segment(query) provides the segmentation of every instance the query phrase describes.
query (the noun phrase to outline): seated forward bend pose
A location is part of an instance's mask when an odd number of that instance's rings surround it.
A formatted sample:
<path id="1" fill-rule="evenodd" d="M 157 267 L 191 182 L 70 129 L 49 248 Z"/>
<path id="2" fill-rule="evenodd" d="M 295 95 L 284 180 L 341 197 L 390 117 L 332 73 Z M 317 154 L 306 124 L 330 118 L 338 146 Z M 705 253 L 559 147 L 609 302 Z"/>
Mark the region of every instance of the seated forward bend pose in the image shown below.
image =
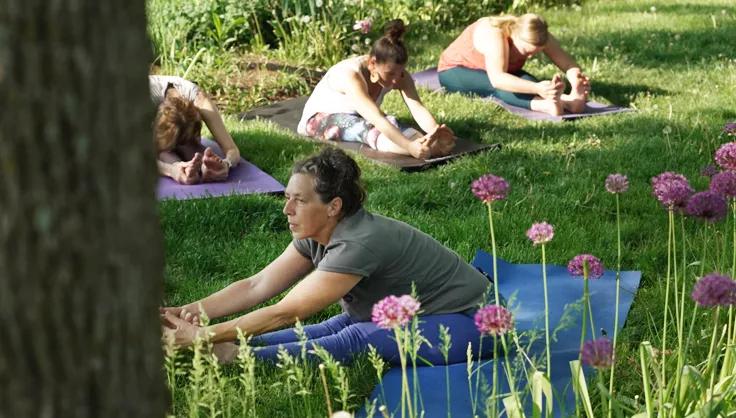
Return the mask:
<path id="1" fill-rule="evenodd" d="M 405 68 L 409 56 L 401 38 L 406 28 L 400 19 L 387 23 L 384 36 L 375 41 L 369 55 L 350 58 L 342 61 L 330 68 L 316 87 L 306 103 L 298 128 L 300 134 L 324 140 L 337 140 L 363 143 L 377 150 L 412 156 L 419 159 L 446 155 L 454 148 L 455 140 L 453 133 L 447 126 L 438 124 L 420 100 L 412 78 Z M 400 126 L 392 116 L 387 116 L 379 109 L 384 97 L 390 90 L 398 90 L 415 121 L 426 135 L 412 128 Z"/>
<path id="2" fill-rule="evenodd" d="M 165 333 L 179 345 L 190 345 L 199 333 L 209 332 L 214 343 L 232 342 L 237 339 L 237 329 L 253 337 L 256 358 L 276 360 L 279 344 L 293 354 L 301 350 L 294 329 L 273 331 L 309 317 L 339 301 L 344 312 L 321 323 L 304 327 L 310 349 L 312 344 L 320 345 L 338 359 L 346 361 L 372 344 L 387 361 L 398 361 L 398 353 L 392 331 L 379 328 L 371 321 L 372 306 L 388 295 L 411 294 L 413 282 L 420 305 L 420 331 L 432 343 L 432 349 L 424 345 L 418 354 L 432 363 L 445 363 L 439 348 L 439 324 L 449 327 L 453 341 L 449 362 L 465 362 L 467 346 L 471 341 L 477 355 L 480 336 L 474 324 L 473 313 L 486 298 L 491 281 L 452 251 L 428 235 L 402 222 L 368 212 L 361 207 L 365 194 L 360 182 L 360 171 L 355 161 L 338 148 L 326 147 L 321 153 L 295 164 L 285 192 L 286 199 L 283 210 L 293 239 L 280 256 L 252 277 L 238 281 L 200 301 L 179 307 L 162 308 Z M 235 319 L 201 328 L 196 325 L 200 305 L 209 318 L 218 318 L 247 310 L 283 292 L 293 285 L 292 289 L 276 304 L 253 310 Z M 236 345 L 229 343 L 215 348 L 221 360 L 232 358 Z M 483 342 L 484 355 L 492 351 L 486 349 L 494 344 Z"/>
<path id="3" fill-rule="evenodd" d="M 153 102 L 158 106 L 153 128 L 155 145 L 158 153 L 158 167 L 160 174 L 167 176 L 182 184 L 191 184 L 205 182 L 223 181 L 227 178 L 230 168 L 236 166 L 240 160 L 240 153 L 232 138 L 226 129 L 223 121 L 216 107 L 200 89 L 193 83 L 180 77 L 152 75 L 149 79 L 150 94 Z M 206 124 L 218 144 L 225 154 L 225 158 L 220 158 L 211 149 L 203 147 L 200 142 L 200 135 L 202 120 Z"/>
<path id="4" fill-rule="evenodd" d="M 590 88 L 589 80 L 572 57 L 564 51 L 555 37 L 548 32 L 547 25 L 543 18 L 535 14 L 527 14 L 520 16 L 483 17 L 467 27 L 461 34 L 440 56 L 438 68 L 440 84 L 448 91 L 476 94 L 482 96 L 493 96 L 512 105 L 560 116 L 566 111 L 576 113 L 583 112 Z M 563 94 L 564 84 L 560 76 L 556 75 L 550 80 L 540 81 L 522 69 L 526 59 L 541 51 L 545 53 L 557 67 L 564 71 L 571 86 L 570 94 Z"/>

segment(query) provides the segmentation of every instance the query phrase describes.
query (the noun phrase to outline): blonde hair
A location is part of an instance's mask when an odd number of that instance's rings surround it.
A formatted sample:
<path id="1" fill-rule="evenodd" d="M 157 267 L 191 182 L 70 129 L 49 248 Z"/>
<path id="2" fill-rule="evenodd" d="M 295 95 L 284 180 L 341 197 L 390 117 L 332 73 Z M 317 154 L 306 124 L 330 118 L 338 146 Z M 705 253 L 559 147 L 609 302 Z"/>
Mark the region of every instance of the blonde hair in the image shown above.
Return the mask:
<path id="1" fill-rule="evenodd" d="M 490 17 L 491 25 L 501 30 L 505 36 L 511 36 L 512 34 L 535 46 L 544 46 L 548 38 L 548 27 L 546 22 L 541 16 L 532 13 L 528 13 L 518 17 L 510 15 L 506 16 L 494 16 Z"/>

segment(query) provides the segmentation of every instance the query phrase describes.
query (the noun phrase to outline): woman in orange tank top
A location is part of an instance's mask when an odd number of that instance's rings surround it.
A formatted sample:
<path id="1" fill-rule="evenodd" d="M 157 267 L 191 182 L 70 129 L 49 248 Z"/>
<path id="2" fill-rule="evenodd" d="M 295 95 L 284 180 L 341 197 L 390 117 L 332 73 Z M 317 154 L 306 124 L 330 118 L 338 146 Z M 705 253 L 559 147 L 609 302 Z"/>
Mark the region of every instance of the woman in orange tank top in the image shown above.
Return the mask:
<path id="1" fill-rule="evenodd" d="M 447 91 L 476 94 L 482 96 L 494 96 L 510 104 L 559 116 L 565 112 L 579 113 L 583 111 L 590 89 L 589 79 L 574 60 L 548 31 L 546 21 L 540 16 L 533 13 L 520 16 L 484 17 L 467 27 L 455 41 L 441 54 L 438 67 L 440 83 Z M 543 51 L 557 67 L 564 71 L 571 88 L 569 94 L 563 94 L 564 84 L 562 77 L 557 73 L 551 80 L 540 81 L 521 69 L 528 58 Z"/>

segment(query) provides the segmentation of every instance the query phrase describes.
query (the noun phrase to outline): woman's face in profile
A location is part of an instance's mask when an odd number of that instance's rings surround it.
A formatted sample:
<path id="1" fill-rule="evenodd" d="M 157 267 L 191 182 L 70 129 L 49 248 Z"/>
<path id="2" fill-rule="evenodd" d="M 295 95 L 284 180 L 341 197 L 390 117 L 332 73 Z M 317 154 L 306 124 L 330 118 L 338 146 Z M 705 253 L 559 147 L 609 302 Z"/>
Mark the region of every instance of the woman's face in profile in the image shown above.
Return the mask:
<path id="1" fill-rule="evenodd" d="M 314 176 L 306 174 L 294 174 L 290 178 L 284 193 L 286 199 L 283 208 L 283 212 L 287 217 L 290 231 L 294 239 L 302 239 L 319 237 L 320 233 L 328 226 L 330 206 L 322 201 L 320 197 L 315 190 Z"/>

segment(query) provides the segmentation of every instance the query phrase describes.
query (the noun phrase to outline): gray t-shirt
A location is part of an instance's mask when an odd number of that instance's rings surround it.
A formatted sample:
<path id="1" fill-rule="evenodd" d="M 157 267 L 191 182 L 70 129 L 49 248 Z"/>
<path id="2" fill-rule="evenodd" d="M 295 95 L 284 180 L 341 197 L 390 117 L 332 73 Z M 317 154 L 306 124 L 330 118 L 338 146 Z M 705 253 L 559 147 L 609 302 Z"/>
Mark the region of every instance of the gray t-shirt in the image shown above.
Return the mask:
<path id="1" fill-rule="evenodd" d="M 389 295 L 411 294 L 413 281 L 423 314 L 432 314 L 464 312 L 476 307 L 484 300 L 484 295 L 490 283 L 487 278 L 449 249 L 428 235 L 405 223 L 362 210 L 340 221 L 334 230 L 327 246 L 322 245 L 311 239 L 293 240 L 294 247 L 304 256 L 311 259 L 317 270 L 358 275 L 362 277 L 356 286 L 340 301 L 344 311 L 358 320 L 370 320 L 372 307 L 376 302 Z"/>
<path id="2" fill-rule="evenodd" d="M 157 106 L 163 102 L 165 96 L 165 92 L 169 84 L 173 85 L 182 96 L 192 102 L 196 99 L 199 89 L 196 84 L 180 77 L 175 76 L 149 75 L 149 82 L 150 96 L 153 103 Z"/>

